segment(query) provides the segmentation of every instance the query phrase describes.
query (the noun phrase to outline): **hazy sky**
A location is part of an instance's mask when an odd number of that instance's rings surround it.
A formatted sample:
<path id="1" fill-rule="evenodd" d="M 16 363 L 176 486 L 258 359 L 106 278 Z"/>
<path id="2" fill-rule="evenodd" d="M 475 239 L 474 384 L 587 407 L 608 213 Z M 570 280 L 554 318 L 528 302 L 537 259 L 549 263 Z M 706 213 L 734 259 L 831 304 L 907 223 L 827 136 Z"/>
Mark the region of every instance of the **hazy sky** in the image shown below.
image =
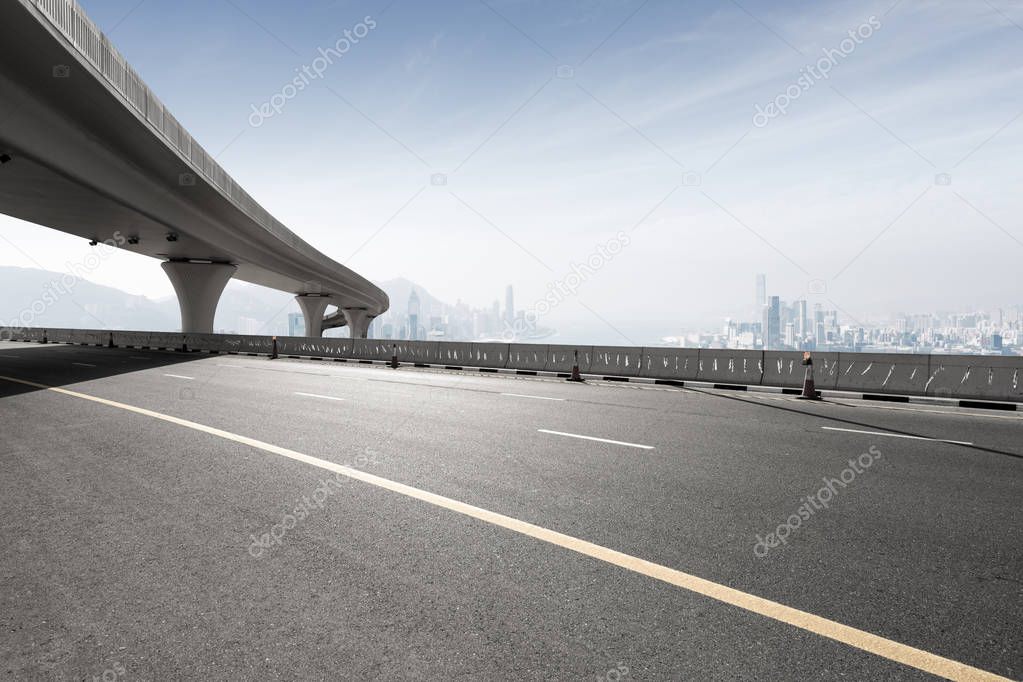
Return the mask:
<path id="1" fill-rule="evenodd" d="M 713 324 L 725 316 L 749 317 L 753 312 L 754 272 L 767 273 L 769 293 L 824 302 L 854 319 L 888 311 L 1021 304 L 1023 142 L 1023 6 L 1006 0 L 866 2 L 678 2 L 666 0 L 470 0 L 458 1 L 84 0 L 80 2 L 183 124 L 255 198 L 312 245 L 374 280 L 408 276 L 442 299 L 487 306 L 513 282 L 519 307 L 527 308 L 588 258 L 599 265 L 546 319 L 555 327 L 598 324 L 601 317 L 622 328 Z M 39 263 L 56 271 L 83 255 L 83 240 L 0 216 L 1 232 Z M 253 111 L 362 21 L 367 35 L 256 128 Z M 172 291 L 155 261 L 121 253 L 93 276 L 94 281 L 158 297 Z M 2 265 L 36 265 L 6 245 L 0 252 Z M 629 242 L 610 258 L 597 251 L 621 231 Z M 788 90 L 786 113 L 765 108 Z M 430 182 L 433 174 L 446 174 L 446 186 Z"/>

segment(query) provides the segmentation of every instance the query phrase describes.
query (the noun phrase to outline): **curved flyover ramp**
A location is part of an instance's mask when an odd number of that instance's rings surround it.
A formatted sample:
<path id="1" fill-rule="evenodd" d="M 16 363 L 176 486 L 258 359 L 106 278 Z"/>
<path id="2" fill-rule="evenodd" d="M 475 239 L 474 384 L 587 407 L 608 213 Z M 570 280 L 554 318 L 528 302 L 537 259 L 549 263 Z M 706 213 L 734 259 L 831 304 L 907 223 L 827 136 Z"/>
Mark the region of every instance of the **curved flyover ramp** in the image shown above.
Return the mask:
<path id="1" fill-rule="evenodd" d="M 0 213 L 161 260 L 179 298 L 183 332 L 210 332 L 221 291 L 231 277 L 296 294 L 306 317 L 307 335 L 319 335 L 327 306 L 337 306 L 339 315 L 351 328 L 353 337 L 365 337 L 370 321 L 388 309 L 388 296 L 365 278 L 324 255 L 282 225 L 240 187 L 180 125 L 73 0 L 3 0 L 0 9 Z"/>

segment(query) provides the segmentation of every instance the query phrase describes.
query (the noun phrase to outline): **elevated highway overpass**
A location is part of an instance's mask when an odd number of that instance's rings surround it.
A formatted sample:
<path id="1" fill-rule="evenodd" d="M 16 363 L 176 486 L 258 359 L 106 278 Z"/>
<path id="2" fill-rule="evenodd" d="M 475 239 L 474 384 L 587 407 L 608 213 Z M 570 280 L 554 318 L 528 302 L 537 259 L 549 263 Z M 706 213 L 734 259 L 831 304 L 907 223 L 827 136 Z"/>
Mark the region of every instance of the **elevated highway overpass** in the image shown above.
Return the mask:
<path id="1" fill-rule="evenodd" d="M 242 189 L 188 133 L 73 0 L 3 0 L 0 9 L 0 213 L 160 260 L 179 298 L 182 332 L 211 333 L 217 302 L 230 277 L 296 294 L 306 319 L 307 335 L 321 335 L 327 309 L 337 307 L 327 318 L 329 326 L 349 325 L 353 338 L 365 338 L 370 321 L 388 308 L 388 296 L 365 278 L 323 254 L 280 223 Z"/>

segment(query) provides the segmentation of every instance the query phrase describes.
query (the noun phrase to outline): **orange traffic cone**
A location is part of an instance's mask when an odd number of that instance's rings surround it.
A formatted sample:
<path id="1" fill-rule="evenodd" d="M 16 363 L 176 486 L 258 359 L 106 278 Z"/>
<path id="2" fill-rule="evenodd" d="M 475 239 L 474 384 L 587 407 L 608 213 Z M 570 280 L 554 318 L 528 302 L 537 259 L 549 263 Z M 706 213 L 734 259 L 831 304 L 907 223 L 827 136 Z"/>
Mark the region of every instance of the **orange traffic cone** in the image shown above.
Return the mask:
<path id="1" fill-rule="evenodd" d="M 278 359 L 278 346 L 277 337 L 273 335 L 272 340 L 272 351 L 269 359 Z"/>
<path id="2" fill-rule="evenodd" d="M 803 359 L 803 363 L 806 367 L 802 391 L 799 399 L 814 400 L 820 400 L 820 396 L 816 393 L 813 373 L 812 358 L 810 352 L 804 352 Z"/>
<path id="3" fill-rule="evenodd" d="M 390 363 L 390 367 L 393 369 L 398 369 L 399 365 L 396 347 L 396 344 L 392 344 L 392 357 Z"/>
<path id="4" fill-rule="evenodd" d="M 584 382 L 584 380 L 581 376 L 579 368 L 578 359 L 578 350 L 574 350 L 574 363 L 571 372 L 571 376 L 566 380 L 573 382 Z"/>

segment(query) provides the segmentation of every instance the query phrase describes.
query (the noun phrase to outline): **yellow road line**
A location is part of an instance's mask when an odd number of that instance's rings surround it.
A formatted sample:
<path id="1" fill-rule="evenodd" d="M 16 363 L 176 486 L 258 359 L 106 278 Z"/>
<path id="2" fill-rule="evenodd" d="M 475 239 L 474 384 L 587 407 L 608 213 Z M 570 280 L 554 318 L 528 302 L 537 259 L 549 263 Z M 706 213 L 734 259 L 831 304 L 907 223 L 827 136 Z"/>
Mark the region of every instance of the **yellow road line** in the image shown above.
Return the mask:
<path id="1" fill-rule="evenodd" d="M 327 470 L 552 544 L 710 598 L 929 673 L 955 681 L 997 681 L 1008 682 L 1007 678 L 788 606 L 536 525 L 420 489 L 255 439 L 158 412 L 78 392 L 0 375 L 1 380 L 46 390 L 146 416 L 202 432 Z"/>

